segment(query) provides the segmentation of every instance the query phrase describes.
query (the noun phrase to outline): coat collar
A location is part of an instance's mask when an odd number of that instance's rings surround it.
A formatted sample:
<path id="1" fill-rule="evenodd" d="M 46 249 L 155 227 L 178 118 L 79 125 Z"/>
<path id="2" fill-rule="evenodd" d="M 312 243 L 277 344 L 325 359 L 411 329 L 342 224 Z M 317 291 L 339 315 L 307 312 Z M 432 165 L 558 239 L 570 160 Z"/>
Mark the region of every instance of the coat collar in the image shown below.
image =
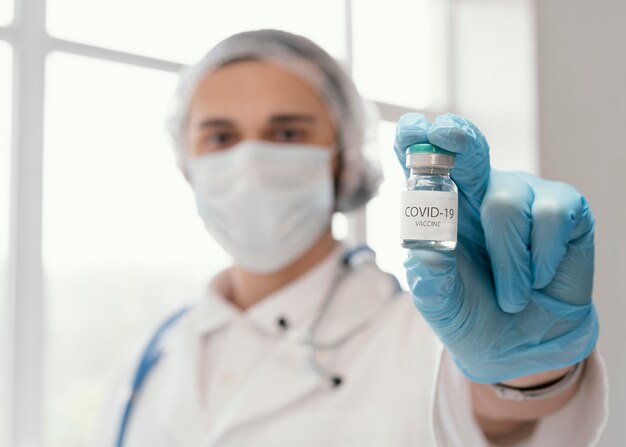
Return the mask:
<path id="1" fill-rule="evenodd" d="M 209 428 L 201 445 L 214 445 L 234 430 L 260 418 L 265 417 L 287 407 L 297 401 L 318 393 L 333 392 L 327 380 L 318 374 L 309 363 L 305 347 L 280 335 L 282 330 L 277 323 L 278 318 L 285 317 L 296 330 L 305 330 L 315 317 L 322 301 L 332 292 L 333 299 L 316 335 L 316 342 L 327 343 L 355 333 L 355 328 L 374 321 L 376 316 L 397 292 L 397 282 L 379 270 L 375 263 L 370 263 L 343 277 L 335 291 L 330 290 L 341 268 L 341 261 L 346 247 L 339 245 L 328 257 L 315 267 L 283 288 L 243 312 L 230 303 L 224 296 L 224 272 L 217 276 L 211 283 L 206 294 L 192 313 L 193 336 L 198 341 L 215 331 L 242 318 L 248 320 L 262 333 L 276 334 L 274 345 L 255 368 L 254 372 L 242 384 L 236 395 L 224 408 L 217 420 L 209 422 Z M 196 424 L 203 425 L 200 420 L 184 420 L 181 416 L 173 425 L 188 431 L 180 440 L 190 440 Z M 179 414 L 190 414 L 177 408 Z M 189 400 L 182 396 L 178 396 L 179 400 Z M 199 411 L 194 405 L 190 410 Z M 332 371 L 333 365 L 325 365 Z"/>
<path id="2" fill-rule="evenodd" d="M 222 327 L 240 319 L 248 320 L 262 333 L 272 335 L 280 335 L 281 328 L 278 324 L 279 318 L 284 318 L 292 325 L 299 326 L 308 322 L 330 290 L 332 282 L 338 273 L 340 264 L 345 247 L 338 243 L 334 250 L 323 260 L 313 268 L 275 292 L 266 297 L 244 311 L 240 310 L 225 297 L 228 289 L 228 270 L 222 271 L 211 280 L 205 294 L 200 300 L 194 313 L 194 327 L 199 336 L 207 336 Z"/>

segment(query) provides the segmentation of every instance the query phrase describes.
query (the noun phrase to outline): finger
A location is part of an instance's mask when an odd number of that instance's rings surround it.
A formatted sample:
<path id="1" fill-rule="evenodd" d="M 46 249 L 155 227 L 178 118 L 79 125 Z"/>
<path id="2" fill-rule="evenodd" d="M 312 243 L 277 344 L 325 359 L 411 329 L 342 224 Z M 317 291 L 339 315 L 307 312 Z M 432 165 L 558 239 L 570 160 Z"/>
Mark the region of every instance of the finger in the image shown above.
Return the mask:
<path id="1" fill-rule="evenodd" d="M 531 257 L 529 248 L 532 228 L 531 209 L 533 202 L 533 191 L 527 183 L 513 173 L 501 172 L 494 170 L 481 206 L 481 220 L 484 231 L 487 250 L 491 261 L 498 305 L 504 312 L 515 313 L 522 311 L 527 305 L 530 299 L 532 282 Z"/>
<path id="2" fill-rule="evenodd" d="M 531 212 L 533 223 L 531 235 L 532 268 L 534 277 L 533 288 L 541 289 L 547 286 L 553 279 L 559 266 L 563 260 L 571 240 L 578 238 L 593 230 L 593 217 L 584 198 L 573 186 L 561 182 L 549 181 L 524 173 L 517 174 L 526 181 L 534 190 L 534 200 Z"/>
<path id="3" fill-rule="evenodd" d="M 461 283 L 458 278 L 455 251 L 442 251 L 421 249 L 419 250 L 408 250 L 408 257 L 404 264 L 407 270 L 407 281 L 412 294 L 415 305 L 429 323 L 438 331 L 446 330 L 453 331 L 454 321 L 458 314 L 462 297 Z"/>
<path id="4" fill-rule="evenodd" d="M 568 245 L 564 256 L 549 284 L 540 291 L 545 294 L 571 304 L 582 306 L 589 304 L 592 300 L 593 277 L 594 267 L 594 218 L 585 203 L 579 222 L 574 229 L 574 235 L 583 234 L 574 238 Z"/>
<path id="5" fill-rule="evenodd" d="M 420 113 L 407 113 L 400 118 L 397 124 L 394 145 L 394 150 L 407 178 L 409 174 L 409 170 L 406 166 L 406 162 L 405 151 L 409 145 L 428 142 L 427 135 L 430 125 L 424 115 Z"/>
<path id="6" fill-rule="evenodd" d="M 430 127 L 428 133 L 428 139 L 431 143 L 457 154 L 454 167 L 451 172 L 451 176 L 474 209 L 478 209 L 482 200 L 488 185 L 490 169 L 489 160 L 489 147 L 486 140 L 478 128 L 469 121 L 453 114 L 448 113 L 438 117 Z"/>

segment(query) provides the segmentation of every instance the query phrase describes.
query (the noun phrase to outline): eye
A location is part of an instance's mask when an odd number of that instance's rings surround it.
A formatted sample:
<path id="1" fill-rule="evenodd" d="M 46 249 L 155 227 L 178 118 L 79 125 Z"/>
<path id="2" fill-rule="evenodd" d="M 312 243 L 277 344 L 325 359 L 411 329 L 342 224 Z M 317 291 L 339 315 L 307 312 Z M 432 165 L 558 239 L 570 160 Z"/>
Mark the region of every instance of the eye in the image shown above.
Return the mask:
<path id="1" fill-rule="evenodd" d="M 207 135 L 203 140 L 203 146 L 207 149 L 214 150 L 229 146 L 233 144 L 235 137 L 232 132 L 217 132 Z"/>
<path id="2" fill-rule="evenodd" d="M 279 129 L 274 132 L 274 139 L 277 141 L 284 142 L 303 141 L 306 135 L 304 131 L 300 129 L 292 128 L 285 128 L 283 129 Z"/>
<path id="3" fill-rule="evenodd" d="M 228 133 L 217 133 L 219 134 L 211 135 L 208 139 L 209 141 L 214 144 L 225 144 L 229 142 L 232 137 L 232 135 Z"/>

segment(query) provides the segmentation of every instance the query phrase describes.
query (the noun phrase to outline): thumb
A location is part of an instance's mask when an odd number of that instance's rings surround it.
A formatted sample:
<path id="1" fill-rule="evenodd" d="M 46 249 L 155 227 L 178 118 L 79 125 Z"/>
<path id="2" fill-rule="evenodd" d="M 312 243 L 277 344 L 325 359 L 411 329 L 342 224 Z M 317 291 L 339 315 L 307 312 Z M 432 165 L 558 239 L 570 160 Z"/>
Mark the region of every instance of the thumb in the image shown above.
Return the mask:
<path id="1" fill-rule="evenodd" d="M 404 171 L 405 177 L 409 177 L 409 171 L 406 165 L 406 160 L 405 151 L 409 145 L 420 143 L 428 143 L 427 135 L 430 125 L 424 115 L 420 113 L 408 113 L 401 116 L 397 124 L 394 143 L 394 149 L 396 156 Z"/>
<path id="2" fill-rule="evenodd" d="M 428 138 L 431 143 L 441 147 L 446 150 L 456 153 L 455 165 L 451 172 L 451 176 L 473 209 L 478 210 L 488 185 L 490 173 L 489 148 L 487 141 L 478 128 L 470 121 L 453 114 L 448 113 L 438 117 L 430 127 L 428 133 Z"/>
<path id="3" fill-rule="evenodd" d="M 431 326 L 441 335 L 445 335 L 440 332 L 454 331 L 456 318 L 460 311 L 463 293 L 462 283 L 457 271 L 456 253 L 460 247 L 453 251 L 443 251 L 423 249 L 408 250 L 408 257 L 404 264 L 407 271 L 407 279 L 414 303 L 420 312 Z"/>

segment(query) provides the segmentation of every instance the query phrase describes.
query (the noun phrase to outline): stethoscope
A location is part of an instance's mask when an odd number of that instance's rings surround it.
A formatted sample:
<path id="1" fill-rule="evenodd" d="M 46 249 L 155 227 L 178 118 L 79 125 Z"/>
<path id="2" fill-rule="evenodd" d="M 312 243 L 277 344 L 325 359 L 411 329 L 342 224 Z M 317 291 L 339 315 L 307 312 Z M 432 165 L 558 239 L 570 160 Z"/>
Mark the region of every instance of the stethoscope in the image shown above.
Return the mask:
<path id="1" fill-rule="evenodd" d="M 328 313 L 329 308 L 339 286 L 348 275 L 364 264 L 375 261 L 375 253 L 369 246 L 359 246 L 349 250 L 342 256 L 339 270 L 319 307 L 311 324 L 304 330 L 296 330 L 285 317 L 279 317 L 276 322 L 282 336 L 303 347 L 312 368 L 333 388 L 338 388 L 345 380 L 343 376 L 332 372 L 323 366 L 319 360 L 318 352 L 337 348 L 365 329 L 371 323 L 378 313 L 378 309 L 369 317 L 346 333 L 334 340 L 324 343 L 316 342 L 315 337 L 320 324 Z M 132 382 L 130 393 L 123 410 L 116 443 L 116 447 L 122 447 L 132 412 L 140 391 L 149 374 L 157 364 L 162 354 L 161 341 L 165 333 L 188 311 L 190 307 L 184 307 L 166 319 L 157 329 L 144 349 Z M 395 289 L 390 298 L 396 297 L 402 288 L 394 275 L 388 274 L 394 283 Z M 382 300 L 380 307 L 386 306 L 389 300 Z"/>

